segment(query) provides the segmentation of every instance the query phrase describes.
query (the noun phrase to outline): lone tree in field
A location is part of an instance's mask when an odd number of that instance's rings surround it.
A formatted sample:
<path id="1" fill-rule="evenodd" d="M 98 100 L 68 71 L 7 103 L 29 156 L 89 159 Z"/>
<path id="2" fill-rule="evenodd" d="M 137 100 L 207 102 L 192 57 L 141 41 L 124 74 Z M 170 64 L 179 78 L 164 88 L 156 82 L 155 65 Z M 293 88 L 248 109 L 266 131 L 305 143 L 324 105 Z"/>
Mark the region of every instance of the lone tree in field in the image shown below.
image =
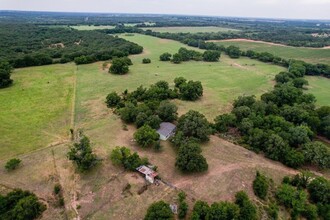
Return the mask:
<path id="1" fill-rule="evenodd" d="M 141 127 L 134 133 L 134 138 L 137 143 L 143 148 L 151 146 L 156 143 L 159 139 L 159 135 L 156 131 L 156 130 L 152 128 L 148 125 L 145 125 Z"/>
<path id="2" fill-rule="evenodd" d="M 121 100 L 120 96 L 115 92 L 111 92 L 111 93 L 107 95 L 106 99 L 106 103 L 108 108 L 116 107 Z"/>
<path id="3" fill-rule="evenodd" d="M 189 143 L 182 145 L 179 149 L 178 156 L 177 156 L 175 165 L 178 168 L 183 172 L 202 172 L 207 170 L 208 169 L 208 165 L 205 158 L 201 155 L 201 149 L 199 145 L 195 143 Z"/>
<path id="4" fill-rule="evenodd" d="M 148 58 L 144 58 L 142 61 L 143 64 L 147 64 L 151 63 L 151 60 Z"/>
<path id="5" fill-rule="evenodd" d="M 8 160 L 5 166 L 6 170 L 9 171 L 14 170 L 18 167 L 21 162 L 21 160 L 16 158 L 12 158 L 14 159 L 10 159 L 9 162 Z"/>
<path id="6" fill-rule="evenodd" d="M 92 149 L 90 145 L 90 140 L 85 136 L 83 136 L 79 143 L 74 143 L 67 155 L 69 159 L 70 160 L 71 160 L 76 164 L 79 171 L 83 172 L 88 170 L 97 164 L 98 161 L 96 156 L 92 151 Z"/>
<path id="7" fill-rule="evenodd" d="M 167 53 L 163 53 L 161 56 L 160 54 L 160 61 L 170 61 L 172 56 L 171 54 L 166 52 Z"/>
<path id="8" fill-rule="evenodd" d="M 171 210 L 169 204 L 164 202 L 165 201 L 158 201 L 160 202 L 156 202 L 150 205 L 144 218 L 144 220 L 157 220 L 155 219 L 164 220 L 174 220 L 174 215 Z"/>
<path id="9" fill-rule="evenodd" d="M 124 58 L 114 58 L 112 61 L 111 68 L 110 66 L 109 72 L 115 74 L 120 74 L 118 75 L 126 74 L 129 70 L 129 65 L 132 65 L 132 63 L 130 59 L 126 57 L 122 57 Z"/>
<path id="10" fill-rule="evenodd" d="M 10 86 L 12 84 L 13 80 L 11 78 L 10 80 L 12 69 L 11 65 L 7 62 L 3 62 L 1 63 L 0 64 L 0 88 L 4 88 Z"/>

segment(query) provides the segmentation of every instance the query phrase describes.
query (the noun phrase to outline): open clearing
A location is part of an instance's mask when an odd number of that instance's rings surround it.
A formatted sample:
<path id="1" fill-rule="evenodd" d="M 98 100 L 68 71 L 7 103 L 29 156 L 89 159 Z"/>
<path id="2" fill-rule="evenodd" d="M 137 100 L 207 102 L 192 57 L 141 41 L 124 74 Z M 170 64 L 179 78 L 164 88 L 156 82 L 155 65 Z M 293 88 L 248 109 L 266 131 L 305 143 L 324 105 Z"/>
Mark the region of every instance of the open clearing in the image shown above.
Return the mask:
<path id="1" fill-rule="evenodd" d="M 244 190 L 255 200 L 251 186 L 257 169 L 262 171 L 279 183 L 284 175 L 294 174 L 296 171 L 249 151 L 242 147 L 228 142 L 216 136 L 211 136 L 210 141 L 203 145 L 203 153 L 209 164 L 209 171 L 203 174 L 183 175 L 174 167 L 176 150 L 169 142 L 162 142 L 163 151 L 158 153 L 151 150 L 139 148 L 132 140 L 135 127 L 129 124 L 127 131 L 123 130 L 123 123 L 104 103 L 105 96 L 112 91 L 122 92 L 126 89 L 132 90 L 141 85 L 147 86 L 160 80 L 167 80 L 172 87 L 174 77 L 182 76 L 190 80 L 200 80 L 204 88 L 204 98 L 195 102 L 174 101 L 179 107 L 179 113 L 182 114 L 192 108 L 205 114 L 210 121 L 217 115 L 230 110 L 232 101 L 240 95 L 261 94 L 273 88 L 273 77 L 284 68 L 245 58 L 231 59 L 223 54 L 220 62 L 210 63 L 190 61 L 178 65 L 159 61 L 159 55 L 165 52 L 175 53 L 181 47 L 188 47 L 178 42 L 141 35 L 128 36 L 120 35 L 126 39 L 144 46 L 144 54 L 130 56 L 134 64 L 127 75 L 120 76 L 109 74 L 107 69 L 102 69 L 102 62 L 77 66 L 73 64 L 55 65 L 18 69 L 13 74 L 15 83 L 12 87 L 0 91 L 0 103 L 7 103 L 0 107 L 1 113 L 0 120 L 5 126 L 10 146 L 6 151 L 0 151 L 0 167 L 4 167 L 8 154 L 19 153 L 27 153 L 18 157 L 22 160 L 22 166 L 9 174 L 0 168 L 0 189 L 7 189 L 18 187 L 33 191 L 44 201 L 48 203 L 49 207 L 41 219 L 121 219 L 125 220 L 142 219 L 151 203 L 162 199 L 171 203 L 177 203 L 176 197 L 179 189 L 186 191 L 190 208 L 194 200 L 201 199 L 211 202 L 227 199 L 232 200 L 235 193 L 240 190 Z M 33 149 L 46 147 L 50 143 L 62 139 L 67 140 L 70 126 L 72 97 L 75 97 L 74 121 L 75 129 L 82 129 L 92 142 L 92 146 L 99 158 L 103 159 L 102 163 L 86 174 L 78 174 L 66 156 L 69 144 L 61 144 L 29 153 Z M 177 189 L 162 184 L 158 186 L 152 185 L 139 196 L 138 192 L 144 185 L 144 179 L 136 173 L 124 172 L 121 168 L 113 166 L 109 159 L 109 153 L 116 146 L 126 146 L 144 156 L 157 166 L 161 177 L 166 181 L 174 185 Z M 65 208 L 54 208 L 53 186 L 59 181 L 64 188 Z M 142 64 L 142 59 L 146 57 L 151 58 L 152 64 Z M 127 191 L 122 191 L 129 182 L 131 189 Z M 30 95 L 22 95 L 29 87 Z M 321 90 L 310 83 L 316 92 Z M 44 135 L 44 131 L 54 136 Z M 0 142 L 1 147 L 8 142 Z M 75 84 L 76 86 L 75 96 L 73 94 Z M 16 115 L 20 115 L 21 119 L 16 119 Z M 289 216 L 282 216 L 285 220 Z M 323 84 L 322 89 L 327 87 Z"/>
<path id="2" fill-rule="evenodd" d="M 228 28 L 212 26 L 194 27 L 187 27 L 181 26 L 183 27 L 159 27 L 141 28 L 144 30 L 151 30 L 155 32 L 160 32 L 165 33 L 163 32 L 176 33 L 188 33 L 209 32 L 236 32 L 241 30 Z"/>
<path id="3" fill-rule="evenodd" d="M 69 27 L 79 30 L 94 30 L 107 29 L 111 29 L 115 28 L 115 26 L 107 25 L 93 26 L 95 25 L 76 25 L 72 26 Z"/>
<path id="4" fill-rule="evenodd" d="M 47 66 L 16 69 L 12 75 L 14 83 L 11 87 L 0 90 L 0 132 L 1 136 L 0 141 L 0 159 L 9 158 L 15 155 L 25 153 L 40 148 L 45 147 L 49 144 L 55 142 L 61 142 L 67 138 L 70 125 L 70 111 L 72 99 L 73 89 L 74 72 L 77 67 L 73 64 L 67 64 L 63 65 L 53 65 Z"/>
<path id="5" fill-rule="evenodd" d="M 289 59 L 294 59 L 303 60 L 307 62 L 314 63 L 321 63 L 330 64 L 330 49 L 320 49 L 312 48 L 294 47 L 288 46 L 275 44 L 266 42 L 255 41 L 251 41 L 243 39 L 236 39 L 231 40 L 221 40 L 217 41 L 217 44 L 227 46 L 233 45 L 237 46 L 246 51 L 250 49 L 259 52 L 268 52 L 273 54 L 277 56 Z"/>

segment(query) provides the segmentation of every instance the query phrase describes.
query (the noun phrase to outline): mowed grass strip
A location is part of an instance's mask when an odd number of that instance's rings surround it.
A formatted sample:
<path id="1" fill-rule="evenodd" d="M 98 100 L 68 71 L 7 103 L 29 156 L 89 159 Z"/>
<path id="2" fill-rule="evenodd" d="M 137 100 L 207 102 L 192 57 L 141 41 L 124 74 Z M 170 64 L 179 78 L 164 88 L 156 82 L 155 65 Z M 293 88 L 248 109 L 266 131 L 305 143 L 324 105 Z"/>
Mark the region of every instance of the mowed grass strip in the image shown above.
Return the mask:
<path id="1" fill-rule="evenodd" d="M 181 27 L 153 27 L 141 28 L 144 30 L 151 30 L 155 32 L 159 32 L 163 33 L 167 32 L 172 33 L 189 33 L 208 32 L 236 32 L 241 30 L 236 29 L 220 27 L 212 26 L 194 27 L 189 27 L 183 26 Z"/>
<path id="2" fill-rule="evenodd" d="M 251 42 L 243 40 L 240 41 L 236 40 L 227 40 L 216 42 L 219 45 L 223 45 L 226 47 L 232 45 L 240 47 L 240 49 L 245 51 L 248 50 L 253 50 L 259 52 L 268 52 L 280 57 L 288 59 L 294 59 L 303 60 L 310 63 L 321 63 L 330 64 L 330 49 L 320 49 L 312 48 L 296 47 L 276 45 L 265 42 Z"/>
<path id="3" fill-rule="evenodd" d="M 45 147 L 49 144 L 56 141 L 60 141 L 67 137 L 67 133 L 70 126 L 71 108 L 73 89 L 73 79 L 76 66 L 73 64 L 61 64 L 45 66 L 17 69 L 13 72 L 12 76 L 14 83 L 11 87 L 0 90 L 0 132 L 1 136 L 0 141 L 0 159 L 9 158 L 15 155 L 21 154 Z"/>

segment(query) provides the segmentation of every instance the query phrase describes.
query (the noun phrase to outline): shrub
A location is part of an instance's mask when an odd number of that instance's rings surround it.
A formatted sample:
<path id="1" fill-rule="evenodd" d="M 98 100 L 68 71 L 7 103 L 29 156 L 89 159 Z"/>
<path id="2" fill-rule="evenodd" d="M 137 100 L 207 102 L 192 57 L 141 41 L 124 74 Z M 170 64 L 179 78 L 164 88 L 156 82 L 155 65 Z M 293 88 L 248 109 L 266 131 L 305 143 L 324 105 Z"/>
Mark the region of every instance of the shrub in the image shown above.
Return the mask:
<path id="1" fill-rule="evenodd" d="M 108 108 L 115 107 L 116 107 L 121 100 L 120 96 L 115 92 L 111 92 L 111 93 L 107 95 L 106 99 L 106 103 Z"/>
<path id="2" fill-rule="evenodd" d="M 160 61 L 170 61 L 172 56 L 170 53 L 162 53 L 164 54 L 160 55 Z"/>
<path id="3" fill-rule="evenodd" d="M 58 195 L 60 193 L 61 189 L 61 185 L 60 184 L 56 184 L 54 187 L 54 194 Z"/>
<path id="4" fill-rule="evenodd" d="M 144 58 L 142 61 L 143 64 L 147 64 L 151 63 L 151 60 L 148 58 Z"/>
<path id="5" fill-rule="evenodd" d="M 145 158 L 140 158 L 138 154 L 136 153 L 134 153 L 132 154 L 129 148 L 125 147 L 118 147 L 118 146 L 114 149 L 113 149 L 110 155 L 110 158 L 113 164 L 116 165 L 120 165 L 124 167 L 124 168 L 128 170 L 135 171 L 137 167 L 141 166 L 142 165 L 146 165 L 148 164 L 148 160 Z"/>
<path id="6" fill-rule="evenodd" d="M 12 158 L 14 159 L 10 159 L 9 162 L 8 160 L 5 166 L 6 170 L 9 171 L 14 170 L 18 167 L 21 162 L 21 160 L 16 158 Z"/>
<path id="7" fill-rule="evenodd" d="M 265 199 L 267 195 L 269 185 L 267 179 L 264 175 L 261 174 L 257 171 L 255 179 L 253 182 L 253 188 L 255 195 L 262 199 Z"/>
<path id="8" fill-rule="evenodd" d="M 7 87 L 11 85 L 13 81 L 10 77 L 11 77 L 11 73 L 13 68 L 11 66 L 8 62 L 3 62 L 1 63 L 0 64 L 0 88 L 4 88 Z"/>
<path id="9" fill-rule="evenodd" d="M 257 210 L 255 206 L 250 200 L 248 197 L 248 196 L 244 191 L 240 191 L 236 193 L 235 198 L 235 204 L 239 206 L 240 210 L 239 217 L 240 215 L 239 219 L 244 220 L 257 220 L 258 216 L 257 215 Z"/>
<path id="10" fill-rule="evenodd" d="M 174 218 L 174 216 L 168 204 L 163 201 L 158 201 L 160 202 L 156 202 L 150 205 L 144 218 L 144 220 L 153 220 L 157 219 L 168 220 L 173 220 Z"/>

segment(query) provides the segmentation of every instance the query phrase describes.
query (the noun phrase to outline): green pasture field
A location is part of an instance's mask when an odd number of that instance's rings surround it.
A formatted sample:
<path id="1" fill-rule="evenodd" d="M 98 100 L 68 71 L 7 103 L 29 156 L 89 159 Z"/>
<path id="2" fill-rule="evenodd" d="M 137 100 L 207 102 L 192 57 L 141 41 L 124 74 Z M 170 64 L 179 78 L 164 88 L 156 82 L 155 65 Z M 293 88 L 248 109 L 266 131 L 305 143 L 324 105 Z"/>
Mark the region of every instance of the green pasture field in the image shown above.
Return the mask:
<path id="1" fill-rule="evenodd" d="M 77 67 L 73 64 L 54 65 L 16 69 L 12 75 L 14 83 L 11 87 L 0 90 L 0 132 L 1 136 L 0 141 L 0 159 L 9 158 L 14 155 L 21 154 L 41 148 L 46 147 L 48 143 L 59 142 L 68 137 L 68 130 L 70 126 L 71 110 L 70 110 L 72 101 L 74 72 Z"/>
<path id="2" fill-rule="evenodd" d="M 241 30 L 235 29 L 227 28 L 212 26 L 194 27 L 188 27 L 182 26 L 184 27 L 153 27 L 143 28 L 143 30 L 151 30 L 155 32 L 160 32 L 179 33 L 186 33 L 191 32 L 189 33 L 208 32 L 236 32 Z"/>
<path id="3" fill-rule="evenodd" d="M 308 92 L 312 93 L 315 96 L 317 100 L 317 106 L 330 106 L 330 79 L 324 77 L 314 76 L 306 76 L 307 81 L 308 79 L 309 84 L 308 88 Z"/>
<path id="4" fill-rule="evenodd" d="M 330 49 L 321 49 L 309 48 L 295 47 L 276 45 L 265 42 L 264 43 L 260 42 L 234 41 L 229 41 L 220 41 L 216 44 L 227 46 L 234 45 L 239 47 L 243 50 L 253 50 L 259 52 L 268 52 L 273 54 L 277 56 L 289 59 L 294 59 L 303 60 L 310 63 L 321 63 L 330 64 Z"/>
<path id="5" fill-rule="evenodd" d="M 219 114 L 230 110 L 232 101 L 241 95 L 249 95 L 256 94 L 257 96 L 273 88 L 273 78 L 279 72 L 284 70 L 284 68 L 250 59 L 244 58 L 234 60 L 223 55 L 220 62 L 215 63 L 199 62 L 193 61 L 177 64 L 159 61 L 159 56 L 165 52 L 176 53 L 180 47 L 188 47 L 176 41 L 161 39 L 144 35 L 135 34 L 134 36 L 119 35 L 125 39 L 134 42 L 144 47 L 144 52 L 138 55 L 130 56 L 134 65 L 130 66 L 130 72 L 124 76 L 108 74 L 106 70 L 102 70 L 102 63 L 97 63 L 79 66 L 78 69 L 78 76 L 77 99 L 79 104 L 92 100 L 101 99 L 102 102 L 106 95 L 112 91 L 123 92 L 126 88 L 130 91 L 135 90 L 138 86 L 142 85 L 146 87 L 160 80 L 164 80 L 169 82 L 171 86 L 174 86 L 173 80 L 177 77 L 182 76 L 190 80 L 197 80 L 201 81 L 204 87 L 204 95 L 202 99 L 196 102 L 187 102 L 176 100 L 175 101 L 178 106 L 181 114 L 191 109 L 199 110 L 211 120 Z M 142 64 L 142 58 L 151 58 L 151 64 Z M 84 113 L 83 106 L 76 111 Z"/>

